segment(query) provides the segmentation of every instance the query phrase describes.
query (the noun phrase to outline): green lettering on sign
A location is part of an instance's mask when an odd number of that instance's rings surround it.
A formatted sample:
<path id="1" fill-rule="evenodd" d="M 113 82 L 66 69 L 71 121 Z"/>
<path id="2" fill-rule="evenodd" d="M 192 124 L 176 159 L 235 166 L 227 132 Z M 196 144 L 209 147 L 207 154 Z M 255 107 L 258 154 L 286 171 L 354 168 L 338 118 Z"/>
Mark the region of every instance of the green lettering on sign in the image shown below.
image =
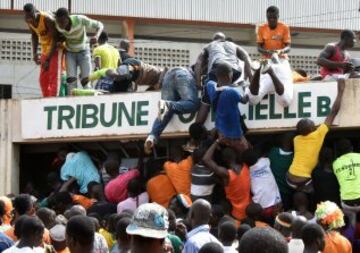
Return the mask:
<path id="1" fill-rule="evenodd" d="M 138 101 L 137 106 L 137 126 L 144 126 L 148 124 L 148 121 L 141 118 L 144 116 L 148 116 L 148 110 L 142 108 L 149 105 L 149 101 Z"/>
<path id="2" fill-rule="evenodd" d="M 280 119 L 282 115 L 278 113 L 277 115 L 275 112 L 275 95 L 273 94 L 272 93 L 269 97 L 270 102 L 269 105 L 270 109 L 269 118 L 272 119 Z"/>
<path id="3" fill-rule="evenodd" d="M 310 108 L 311 106 L 311 102 L 306 102 L 303 100 L 307 97 L 311 97 L 311 93 L 309 92 L 302 92 L 298 94 L 299 99 L 298 102 L 298 114 L 299 118 L 309 118 L 311 117 L 311 113 L 309 112 L 305 112 L 304 109 L 306 108 Z"/>
<path id="4" fill-rule="evenodd" d="M 287 119 L 296 118 L 296 113 L 290 113 L 289 111 L 289 107 L 285 107 L 284 110 L 284 118 Z"/>
<path id="5" fill-rule="evenodd" d="M 248 104 L 248 116 L 249 120 L 253 120 L 254 106 L 250 104 Z"/>
<path id="6" fill-rule="evenodd" d="M 56 111 L 57 107 L 55 106 L 46 106 L 48 107 L 44 107 L 44 111 L 47 112 L 47 128 L 48 130 L 52 129 L 52 116 L 54 111 Z"/>
<path id="7" fill-rule="evenodd" d="M 186 114 L 179 114 L 178 116 L 180 121 L 185 124 L 189 123 L 195 118 L 196 112 L 192 112 L 194 113 Z"/>
<path id="8" fill-rule="evenodd" d="M 68 129 L 73 129 L 73 125 L 71 121 L 75 114 L 75 111 L 73 107 L 67 105 L 63 105 L 58 107 L 58 129 L 63 129 L 63 122 L 65 122 L 67 126 Z"/>
<path id="9" fill-rule="evenodd" d="M 135 125 L 135 109 L 136 105 L 135 102 L 132 102 L 131 105 L 131 116 L 130 114 L 126 107 L 124 102 L 120 102 L 118 108 L 119 106 L 118 113 L 118 126 L 122 126 L 123 125 L 122 122 L 123 114 L 125 114 L 126 119 L 130 127 Z"/>
<path id="10" fill-rule="evenodd" d="M 329 97 L 323 96 L 319 96 L 317 99 L 317 116 L 320 117 L 325 117 L 329 114 L 331 109 L 330 106 L 331 101 Z"/>
<path id="11" fill-rule="evenodd" d="M 75 126 L 77 129 L 81 127 L 80 122 L 81 124 L 81 114 L 82 116 L 81 109 L 81 105 L 76 105 L 76 119 Z"/>
<path id="12" fill-rule="evenodd" d="M 111 117 L 109 121 L 106 121 L 105 116 L 105 103 L 101 103 L 100 106 L 100 122 L 102 126 L 106 127 L 110 127 L 115 123 L 117 115 L 117 103 L 112 103 Z"/>
<path id="13" fill-rule="evenodd" d="M 260 103 L 255 106 L 255 119 L 258 120 L 263 120 L 267 119 L 267 114 L 261 114 L 261 111 L 266 110 L 268 109 L 268 105 L 266 104 L 262 104 L 262 102 L 267 102 L 265 101 L 268 97 L 268 95 L 266 95 Z"/>
<path id="14" fill-rule="evenodd" d="M 93 128 L 97 126 L 98 122 L 98 115 L 99 111 L 98 107 L 94 104 L 84 104 L 82 107 L 83 111 L 82 124 L 82 128 Z"/>

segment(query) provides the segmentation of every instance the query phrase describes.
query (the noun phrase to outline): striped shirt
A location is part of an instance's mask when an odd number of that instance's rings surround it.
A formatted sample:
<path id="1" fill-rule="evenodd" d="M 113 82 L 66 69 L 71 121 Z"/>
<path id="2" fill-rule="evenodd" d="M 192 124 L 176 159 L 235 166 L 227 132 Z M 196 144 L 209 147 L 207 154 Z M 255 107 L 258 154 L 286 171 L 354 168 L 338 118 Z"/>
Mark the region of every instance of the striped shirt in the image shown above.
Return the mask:
<path id="1" fill-rule="evenodd" d="M 69 31 L 60 28 L 56 22 L 56 27 L 59 32 L 63 34 L 66 40 L 66 49 L 70 52 L 78 52 L 89 49 L 88 37 L 86 36 L 87 29 L 98 29 L 102 30 L 104 25 L 100 22 L 89 18 L 83 15 L 71 15 L 70 18 L 71 22 L 71 26 Z"/>
<path id="2" fill-rule="evenodd" d="M 191 195 L 192 199 L 209 197 L 212 195 L 215 184 L 215 174 L 202 165 L 198 164 L 195 164 L 192 169 L 191 173 L 192 177 L 191 188 Z"/>

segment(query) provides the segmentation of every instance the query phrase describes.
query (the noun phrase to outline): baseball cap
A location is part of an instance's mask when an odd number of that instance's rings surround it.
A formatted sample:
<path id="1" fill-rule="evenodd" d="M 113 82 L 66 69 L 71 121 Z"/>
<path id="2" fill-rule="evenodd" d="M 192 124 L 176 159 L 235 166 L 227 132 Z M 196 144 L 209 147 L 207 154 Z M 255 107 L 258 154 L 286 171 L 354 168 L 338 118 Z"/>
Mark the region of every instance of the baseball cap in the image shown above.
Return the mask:
<path id="1" fill-rule="evenodd" d="M 54 241 L 58 242 L 62 242 L 66 240 L 65 234 L 66 232 L 66 227 L 63 225 L 59 224 L 57 225 L 56 225 L 52 228 L 49 230 L 50 238 Z"/>
<path id="2" fill-rule="evenodd" d="M 169 226 L 167 210 L 163 207 L 155 203 L 148 203 L 142 205 L 137 208 L 134 214 L 131 224 L 129 224 L 126 230 L 127 234 L 132 235 L 138 235 L 144 237 L 150 238 L 161 239 L 165 238 L 168 234 L 168 226 Z"/>

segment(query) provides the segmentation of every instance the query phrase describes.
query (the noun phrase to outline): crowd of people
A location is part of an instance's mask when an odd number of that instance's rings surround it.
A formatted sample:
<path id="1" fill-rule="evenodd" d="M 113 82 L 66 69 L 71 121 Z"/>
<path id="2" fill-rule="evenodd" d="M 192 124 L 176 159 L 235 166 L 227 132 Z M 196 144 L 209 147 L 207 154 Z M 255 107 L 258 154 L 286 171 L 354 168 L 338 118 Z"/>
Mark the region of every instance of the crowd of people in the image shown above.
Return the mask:
<path id="1" fill-rule="evenodd" d="M 87 87 L 90 81 L 99 79 L 97 86 L 110 92 L 123 92 L 147 84 L 151 90 L 161 89 L 162 98 L 159 102 L 159 115 L 138 156 L 138 164 L 133 168 L 124 167 L 118 154 L 110 152 L 102 163 L 96 163 L 88 152 L 63 148 L 59 150 L 52 164 L 56 168 L 47 175 L 48 192 L 39 194 L 35 191 L 0 197 L 0 252 L 103 253 L 162 253 L 166 252 L 179 253 L 250 253 L 299 253 L 337 253 L 360 252 L 360 179 L 357 171 L 360 167 L 360 154 L 356 153 L 350 140 L 338 139 L 333 147 L 327 145 L 326 136 L 340 109 L 346 78 L 357 76 L 346 50 L 354 46 L 355 36 L 352 31 L 342 31 L 340 42 L 327 45 L 317 60 L 321 67 L 321 78 L 337 80 L 338 92 L 331 110 L 323 123 L 316 127 L 312 119 L 302 119 L 297 123 L 295 132 L 286 132 L 274 141 L 262 140 L 252 143 L 245 138 L 246 128 L 239 109 L 238 103 L 258 103 L 268 93 L 275 92 L 278 103 L 287 107 L 292 101 L 294 81 L 310 79 L 300 70 L 293 71 L 288 61 L 291 39 L 288 25 L 278 21 L 280 12 L 276 6 L 269 7 L 266 13 L 268 22 L 258 29 L 258 51 L 264 56 L 257 67 L 245 50 L 229 40 L 221 33 L 215 34 L 212 42 L 205 46 L 193 68 L 160 68 L 146 64 L 126 54 L 127 46 L 120 52 L 107 43 L 108 37 L 101 22 L 79 15 L 70 15 L 68 10 L 60 7 L 53 16 L 39 11 L 30 3 L 24 6 L 24 15 L 33 35 L 34 60 L 41 65 L 40 82 L 44 96 L 56 96 L 59 89 L 58 76 L 62 67 L 61 55 L 64 51 L 68 90 L 77 90 L 77 68 L 80 67 L 81 85 Z M 186 145 L 174 147 L 165 161 L 151 156 L 163 130 L 173 115 L 198 111 L 196 121 L 189 128 L 190 137 Z M 95 68 L 92 72 L 90 47 L 87 42 L 86 29 L 94 29 L 97 33 L 90 43 L 97 44 L 93 51 Z M 215 129 L 209 131 L 203 126 L 211 107 L 215 112 Z M 247 82 L 251 84 L 242 92 L 237 86 Z M 38 41 L 42 49 L 41 58 L 37 56 Z M 202 98 L 198 98 L 197 89 L 202 89 Z"/>

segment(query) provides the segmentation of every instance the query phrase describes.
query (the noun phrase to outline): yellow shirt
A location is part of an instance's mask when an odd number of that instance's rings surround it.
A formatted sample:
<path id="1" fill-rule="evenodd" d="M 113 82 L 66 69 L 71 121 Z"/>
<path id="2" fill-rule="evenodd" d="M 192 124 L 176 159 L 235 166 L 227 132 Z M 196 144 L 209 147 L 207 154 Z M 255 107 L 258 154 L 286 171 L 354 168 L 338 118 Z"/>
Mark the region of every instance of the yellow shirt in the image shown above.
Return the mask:
<path id="1" fill-rule="evenodd" d="M 28 25 L 32 31 L 33 30 L 36 33 L 39 39 L 39 42 L 41 46 L 41 52 L 43 55 L 47 55 L 49 54 L 51 49 L 52 43 L 53 38 L 51 36 L 46 26 L 46 18 L 49 15 L 44 12 L 40 12 L 40 16 L 38 26 L 36 27 L 32 26 L 34 25 L 28 24 Z"/>
<path id="2" fill-rule="evenodd" d="M 116 240 L 114 240 L 112 234 L 110 233 L 106 230 L 102 228 L 99 230 L 99 234 L 101 234 L 105 239 L 107 243 L 109 249 L 111 249 L 116 242 Z"/>
<path id="3" fill-rule="evenodd" d="M 329 130 L 328 126 L 322 123 L 317 129 L 317 130 L 305 136 L 299 135 L 294 138 L 294 158 L 292 163 L 289 169 L 289 174 L 300 177 L 311 178 L 311 174 L 313 170 L 317 164 L 320 151 L 322 147 L 323 142 L 326 135 Z"/>
<path id="4" fill-rule="evenodd" d="M 118 64 L 120 57 L 119 51 L 114 47 L 111 45 L 107 43 L 104 44 L 99 46 L 95 48 L 93 53 L 94 57 L 94 58 L 99 57 L 100 57 L 101 61 L 101 69 L 106 68 L 113 68 L 113 69 L 118 67 Z"/>

